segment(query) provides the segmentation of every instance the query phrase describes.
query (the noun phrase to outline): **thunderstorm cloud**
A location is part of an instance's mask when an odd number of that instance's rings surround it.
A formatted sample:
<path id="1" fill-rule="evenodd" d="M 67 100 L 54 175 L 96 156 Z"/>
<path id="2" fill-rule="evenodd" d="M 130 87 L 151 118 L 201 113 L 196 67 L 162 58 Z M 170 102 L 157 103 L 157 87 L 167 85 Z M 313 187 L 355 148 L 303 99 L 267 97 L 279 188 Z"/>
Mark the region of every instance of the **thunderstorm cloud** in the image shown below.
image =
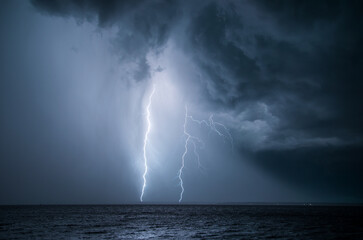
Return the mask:
<path id="1" fill-rule="evenodd" d="M 24 81 L 25 88 L 18 87 L 15 80 L 2 81 L 2 90 L 24 91 L 20 98 L 32 100 L 22 106 L 11 93 L 3 94 L 2 115 L 10 115 L 2 118 L 2 158 L 10 159 L 1 164 L 8 169 L 25 171 L 23 164 L 29 164 L 24 158 L 44 159 L 55 158 L 54 166 L 40 160 L 33 166 L 35 173 L 42 167 L 53 169 L 58 166 L 65 171 L 75 165 L 72 176 L 79 186 L 61 182 L 62 174 L 47 186 L 39 187 L 39 197 L 59 186 L 64 194 L 76 192 L 76 187 L 84 188 L 90 180 L 96 190 L 108 185 L 103 197 L 96 196 L 93 186 L 76 196 L 62 201 L 81 202 L 88 198 L 95 202 L 137 201 L 142 173 L 138 170 L 142 148 L 145 97 L 150 91 L 150 86 L 158 81 L 151 115 L 154 129 L 151 133 L 150 159 L 159 159 L 151 161 L 149 199 L 153 201 L 174 201 L 178 198 L 176 175 L 184 144 L 183 137 L 184 104 L 190 105 L 191 113 L 199 119 L 207 119 L 211 115 L 227 127 L 234 140 L 233 150 L 204 127 L 191 124 L 189 128 L 208 142 L 200 150 L 206 168 L 201 175 L 192 163 L 186 167 L 186 200 L 192 202 L 282 201 L 359 202 L 363 200 L 363 192 L 361 188 L 363 164 L 363 129 L 362 80 L 363 30 L 362 3 L 358 1 L 296 1 L 272 0 L 217 1 L 137 0 L 133 1 L 71 0 L 33 0 L 21 9 L 12 3 L 3 4 L 11 11 L 26 12 L 28 18 L 37 18 L 38 24 L 52 20 L 51 25 L 43 24 L 40 28 L 49 29 L 58 38 L 66 39 L 70 45 L 66 53 L 78 59 L 73 65 L 54 60 L 54 64 L 71 74 L 61 76 L 55 83 L 46 83 L 48 78 L 55 78 L 49 69 L 29 76 L 44 79 Z M 47 36 L 33 39 L 37 56 L 28 56 L 31 61 L 43 61 L 40 56 L 66 54 L 57 44 L 51 46 Z M 1 34 L 8 29 L 22 27 L 14 19 L 7 25 L 7 11 L 2 9 Z M 25 125 L 36 128 L 25 133 L 17 128 L 23 115 L 30 116 Z M 57 107 L 63 109 L 61 113 L 85 118 L 70 119 L 65 123 L 59 122 Z M 21 143 L 7 139 L 21 133 L 34 141 Z M 9 70 L 1 72 L 2 78 L 13 79 L 25 77 Z M 47 138 L 57 136 L 49 149 L 38 156 Z M 21 45 L 24 29 L 13 34 L 16 44 Z M 38 89 L 51 84 L 56 96 Z M 19 145 L 28 147 L 27 155 L 14 152 Z M 91 102 L 97 105 L 97 109 L 80 115 Z M 30 111 L 37 100 L 43 105 L 36 114 Z M 22 193 L 14 193 L 3 201 L 16 201 Z M 73 72 L 84 80 L 76 84 L 71 80 Z M 77 172 L 85 171 L 91 160 L 92 176 Z M 65 133 L 60 129 L 44 132 L 54 128 L 77 129 L 77 134 L 72 131 Z M 29 49 L 14 47 L 18 57 Z M 6 63 L 11 56 L 10 52 L 1 56 L 1 62 Z M 79 36 L 76 40 L 63 38 L 67 34 Z M 9 173 L 2 178 L 9 181 L 15 177 Z M 105 166 L 100 177 L 96 172 L 100 166 Z M 88 130 L 97 128 L 95 135 L 89 136 Z M 48 121 L 49 111 L 57 120 Z M 1 40 L 2 48 L 11 41 Z M 12 187 L 2 187 L 4 193 Z M 88 45 L 84 45 L 90 38 L 94 39 Z M 73 31 L 63 30 L 70 25 Z M 84 139 L 95 142 L 85 144 Z M 37 183 L 49 176 L 42 176 Z M 46 122 L 42 129 L 40 122 Z M 62 108 L 66 101 L 69 106 Z M 101 54 L 98 48 L 105 49 Z"/>

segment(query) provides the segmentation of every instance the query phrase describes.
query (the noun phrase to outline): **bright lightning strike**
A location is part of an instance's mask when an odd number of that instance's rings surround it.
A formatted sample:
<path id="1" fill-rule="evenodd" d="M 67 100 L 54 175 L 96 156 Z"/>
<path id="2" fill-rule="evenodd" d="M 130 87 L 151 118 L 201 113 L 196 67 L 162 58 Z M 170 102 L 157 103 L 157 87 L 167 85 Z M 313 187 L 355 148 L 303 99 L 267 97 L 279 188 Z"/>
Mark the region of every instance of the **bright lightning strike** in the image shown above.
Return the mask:
<path id="1" fill-rule="evenodd" d="M 189 141 L 194 140 L 201 142 L 201 140 L 200 139 L 189 134 L 186 128 L 188 117 L 188 113 L 187 106 L 185 106 L 185 112 L 184 129 L 184 133 L 187 137 L 185 143 L 185 150 L 182 156 L 182 163 L 181 167 L 178 172 L 178 176 L 180 183 L 181 190 L 180 194 L 179 203 L 182 201 L 184 190 L 183 181 L 182 177 L 183 171 L 185 164 L 185 156 L 187 155 L 188 151 L 188 147 Z M 199 158 L 199 154 L 197 153 L 195 141 L 192 141 L 194 148 L 194 154 L 196 155 L 198 163 L 198 166 L 200 166 Z"/>
<path id="2" fill-rule="evenodd" d="M 146 109 L 146 115 L 147 129 L 145 133 L 143 149 L 144 166 L 145 168 L 143 176 L 143 182 L 142 191 L 140 197 L 140 201 L 143 202 L 143 197 L 146 185 L 146 177 L 148 170 L 148 164 L 146 150 L 147 145 L 148 141 L 148 137 L 151 130 L 150 112 L 150 108 L 152 100 L 152 98 L 155 92 L 155 86 L 153 86 L 153 89 L 149 97 L 148 102 Z"/>
<path id="3" fill-rule="evenodd" d="M 188 115 L 188 110 L 186 105 L 185 107 L 185 112 L 184 129 L 184 133 L 187 137 L 185 141 L 185 150 L 182 156 L 182 163 L 180 168 L 178 172 L 178 176 L 180 184 L 181 190 L 180 194 L 179 203 L 181 202 L 183 198 L 184 188 L 182 176 L 184 167 L 185 165 L 185 156 L 187 155 L 188 151 L 188 147 L 189 143 L 192 143 L 194 150 L 194 154 L 196 157 L 199 169 L 201 167 L 199 154 L 198 154 L 196 142 L 200 143 L 203 147 L 205 145 L 204 144 L 202 140 L 197 137 L 190 134 L 187 130 L 187 123 L 189 118 L 191 121 L 200 125 L 204 124 L 205 125 L 218 135 L 223 138 L 224 142 L 226 138 L 231 144 L 231 145 L 233 149 L 233 139 L 226 126 L 221 123 L 213 121 L 213 114 L 209 117 L 208 121 L 204 120 L 197 120 L 192 117 L 193 116 Z M 222 127 L 224 131 L 222 131 L 217 127 Z"/>
<path id="4" fill-rule="evenodd" d="M 188 116 L 188 118 L 192 121 L 199 124 L 200 125 L 204 124 L 205 125 L 209 128 L 210 128 L 210 131 L 212 131 L 216 133 L 222 138 L 224 142 L 226 138 L 229 142 L 230 142 L 232 149 L 234 145 L 232 136 L 229 131 L 227 127 L 221 123 L 217 122 L 213 120 L 213 115 L 210 115 L 208 121 L 204 120 L 197 120 L 192 117 L 193 116 Z M 224 131 L 222 132 L 217 126 L 221 127 Z"/>

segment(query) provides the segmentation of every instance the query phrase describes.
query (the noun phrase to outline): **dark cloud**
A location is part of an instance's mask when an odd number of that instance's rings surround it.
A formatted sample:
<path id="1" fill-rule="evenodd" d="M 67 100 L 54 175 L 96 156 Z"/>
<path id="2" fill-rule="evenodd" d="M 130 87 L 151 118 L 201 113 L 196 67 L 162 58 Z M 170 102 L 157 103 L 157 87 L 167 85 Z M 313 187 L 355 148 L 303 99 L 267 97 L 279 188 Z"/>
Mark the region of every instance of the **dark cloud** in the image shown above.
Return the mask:
<path id="1" fill-rule="evenodd" d="M 273 125 L 262 117 L 248 120 L 253 121 L 262 120 L 272 129 L 266 139 L 274 143 L 275 139 L 280 145 L 287 144 L 286 139 L 292 137 L 297 141 L 310 141 L 317 138 L 336 139 L 340 142 L 360 142 L 363 130 L 360 124 L 363 112 L 360 102 L 360 93 L 363 89 L 361 78 L 362 52 L 360 45 L 362 34 L 360 30 L 362 18 L 359 10 L 362 4 L 358 1 L 305 1 L 300 3 L 293 1 L 266 1 L 220 2 L 209 1 L 195 6 L 186 3 L 183 12 L 187 23 L 185 33 L 177 33 L 184 43 L 184 47 L 200 71 L 200 82 L 211 107 L 231 110 L 236 116 L 245 111 L 245 116 L 256 103 L 265 104 L 268 110 L 279 122 Z M 180 1 L 48 1 L 34 0 L 33 5 L 50 14 L 88 19 L 95 14 L 100 26 L 118 25 L 120 28 L 118 38 L 114 40 L 115 53 L 119 55 L 121 61 L 133 62 L 131 78 L 137 81 L 150 77 L 150 67 L 146 58 L 149 51 L 161 51 L 172 31 L 179 24 L 182 10 Z M 236 130 L 242 125 L 235 125 Z"/>
<path id="2" fill-rule="evenodd" d="M 99 0 L 89 1 L 75 0 L 57 1 L 36 0 L 32 0 L 33 5 L 42 11 L 49 14 L 54 15 L 65 17 L 75 17 L 80 19 L 78 20 L 91 20 L 96 16 L 99 24 L 103 26 L 111 24 L 118 18 L 128 12 L 133 10 L 139 6 L 144 1 L 140 0 L 130 1 L 121 1 L 109 0 L 105 1 Z"/>
<path id="3" fill-rule="evenodd" d="M 191 53 L 202 73 L 206 92 L 213 106 L 220 105 L 225 109 L 232 109 L 236 115 L 246 112 L 258 102 L 265 104 L 271 114 L 278 119 L 279 123 L 274 125 L 266 119 L 257 118 L 251 121 L 264 120 L 272 129 L 266 139 L 266 144 L 289 146 L 288 138 L 293 138 L 295 143 L 302 142 L 324 142 L 324 137 L 329 143 L 333 138 L 336 144 L 361 143 L 363 130 L 360 123 L 363 115 L 360 97 L 363 86 L 360 80 L 362 75 L 361 61 L 362 49 L 360 45 L 362 34 L 360 27 L 362 17 L 358 10 L 361 6 L 360 2 L 326 1 L 317 2 L 311 1 L 298 2 L 290 1 L 250 1 L 241 3 L 220 4 L 212 2 L 201 9 L 192 19 L 188 29 Z M 251 9 L 256 12 L 252 18 L 247 12 Z M 237 124 L 236 129 L 242 126 Z"/>
<path id="4" fill-rule="evenodd" d="M 63 17 L 73 17 L 80 22 L 96 20 L 100 28 L 118 27 L 118 37 L 113 42 L 113 50 L 119 57 L 121 61 L 133 62 L 132 71 L 130 78 L 135 81 L 145 80 L 149 77 L 150 67 L 147 62 L 146 57 L 149 51 L 156 51 L 164 45 L 167 40 L 174 22 L 180 14 L 176 1 L 147 1 L 143 0 L 127 1 L 113 1 L 115 0 L 105 1 L 100 0 L 88 1 L 71 0 L 63 1 L 54 1 L 32 0 L 32 4 L 41 11 L 47 14 Z"/>
<path id="5" fill-rule="evenodd" d="M 252 2 L 264 11 L 264 13 L 272 17 L 277 24 L 286 31 L 291 31 L 295 34 L 301 32 L 310 32 L 321 24 L 325 25 L 331 23 L 340 25 L 338 22 L 342 20 L 344 25 L 348 22 L 355 25 L 356 28 L 358 24 L 356 21 L 360 19 L 360 10 L 362 9 L 362 5 L 361 1 L 349 1 L 333 0 L 331 1 L 325 0 L 317 2 L 315 1 L 302 1 L 304 2 L 281 0 L 275 0 L 271 1 L 265 0 L 260 0 Z"/>
<path id="6" fill-rule="evenodd" d="M 175 65 L 181 77 L 166 74 L 182 93 L 188 92 L 200 115 L 213 113 L 216 120 L 227 124 L 235 140 L 237 157 L 224 148 L 221 152 L 202 152 L 201 156 L 216 162 L 218 171 L 225 167 L 226 180 L 214 180 L 221 189 L 230 186 L 230 197 L 242 197 L 241 181 L 256 180 L 259 175 L 248 164 L 264 171 L 275 179 L 281 180 L 306 191 L 317 200 L 325 199 L 337 201 L 362 201 L 361 180 L 362 162 L 363 110 L 361 94 L 363 90 L 362 73 L 362 1 L 285 1 L 281 0 L 209 1 L 190 1 L 136 0 L 132 1 L 72 0 L 55 1 L 31 0 L 32 9 L 46 15 L 34 26 L 27 21 L 23 27 L 18 24 L 22 14 L 12 16 L 2 9 L 0 29 L 4 34 L 0 67 L 2 71 L 1 94 L 2 157 L 7 159 L 0 169 L 11 169 L 1 176 L 4 181 L 17 181 L 15 171 L 19 170 L 23 176 L 14 186 L 18 186 L 23 194 L 27 187 L 68 197 L 64 201 L 71 201 L 70 193 L 77 193 L 77 189 L 89 187 L 88 176 L 77 173 L 93 159 L 93 170 L 84 171 L 95 175 L 92 183 L 108 185 L 119 180 L 118 172 L 112 166 L 135 157 L 127 151 L 139 151 L 135 139 L 141 139 L 142 93 L 140 86 L 154 75 L 170 71 L 167 66 Z M 75 19 L 79 27 L 89 24 L 96 25 L 101 35 L 114 32 L 108 45 L 120 64 L 112 68 L 114 72 L 120 71 L 120 80 L 135 83 L 128 90 L 122 89 L 114 80 L 107 79 L 109 62 L 102 60 L 92 62 L 92 57 L 104 56 L 92 52 L 93 46 L 90 42 L 87 48 L 92 54 L 85 53 L 82 44 L 90 37 L 84 33 L 80 45 L 72 45 L 70 54 L 86 56 L 80 59 L 74 56 L 76 77 L 67 65 L 63 65 L 57 59 L 68 59 L 61 46 L 48 44 L 49 33 L 44 38 L 27 39 L 28 34 L 36 36 L 37 31 L 65 31 L 51 28 L 58 25 L 43 26 L 39 22 L 47 22 L 49 16 Z M 121 163 L 126 167 L 122 172 L 122 193 L 128 192 L 125 202 L 135 198 L 139 193 L 126 182 L 135 173 L 129 173 L 130 164 Z M 176 122 L 179 116 L 159 109 L 157 126 L 168 128 L 170 122 Z M 163 94 L 162 102 L 169 111 L 174 111 L 174 105 L 178 100 L 175 92 Z M 95 190 L 85 190 L 88 194 L 79 194 L 78 202 L 102 189 L 105 195 L 112 195 L 115 189 L 96 185 Z M 153 57 L 164 55 L 171 64 L 153 63 Z M 179 149 L 166 153 L 167 159 L 180 159 Z M 95 99 L 93 89 L 104 88 L 102 101 Z M 65 80 L 60 81 L 50 66 L 68 69 L 58 72 Z M 182 131 L 176 128 L 162 134 L 165 139 Z M 100 137 L 94 138 L 91 131 L 101 124 Z M 3 193 L 11 192 L 14 187 L 2 184 Z M 219 148 L 221 144 L 208 134 L 210 142 Z M 155 197 L 167 195 L 164 190 L 156 189 Z M 48 162 L 41 160 L 53 157 L 64 162 Z M 239 164 L 246 164 L 245 173 L 240 175 Z M 101 167 L 112 175 L 97 175 Z M 266 177 L 261 191 L 268 189 L 269 181 Z M 91 111 L 82 107 L 92 108 L 99 103 L 100 110 Z M 222 162 L 228 158 L 238 158 L 238 162 Z M 65 96 L 70 96 L 74 103 L 67 105 Z M 51 179 L 50 175 L 58 176 L 47 184 L 42 180 Z M 253 193 L 255 184 L 244 188 Z M 65 191 L 55 191 L 51 186 L 58 186 Z M 161 186 L 169 186 L 160 176 Z M 92 84 L 82 80 L 94 77 Z M 167 162 L 168 169 L 173 167 L 174 162 Z M 194 177 L 185 182 L 194 185 Z M 163 148 L 165 143 L 161 142 L 154 145 Z M 31 163 L 23 164 L 28 155 Z M 10 197 L 19 199 L 14 191 Z M 54 50 L 56 57 L 48 59 Z M 27 172 L 28 167 L 39 171 Z M 219 195 L 218 187 L 212 195 Z M 126 136 L 121 141 L 119 132 Z M 25 19 L 35 18 L 33 13 Z M 183 112 L 178 125 L 182 125 Z M 73 182 L 80 185 L 72 189 Z M 208 195 L 208 187 L 202 192 Z M 96 197 L 92 201 L 104 200 Z M 74 79 L 79 85 L 72 85 Z M 166 83 L 164 89 L 171 89 Z M 68 179 L 62 183 L 62 176 Z M 24 151 L 18 151 L 19 145 Z M 102 163 L 96 159 L 105 159 Z"/>
<path id="7" fill-rule="evenodd" d="M 361 148 L 355 147 L 344 147 L 338 148 L 326 146 L 318 149 L 314 148 L 303 148 L 284 151 L 267 150 L 256 153 L 251 163 L 259 166 L 270 174 L 298 188 L 303 189 L 313 196 L 324 196 L 325 202 L 333 198 L 341 202 L 359 202 L 363 195 L 360 184 L 363 178 L 360 173 L 363 169 L 361 161 L 363 157 L 363 152 Z"/>
<path id="8" fill-rule="evenodd" d="M 191 21 L 189 30 L 191 45 L 191 51 L 195 52 L 195 60 L 206 76 L 202 78 L 207 80 L 207 88 L 212 99 L 218 101 L 218 100 L 230 106 L 240 99 L 253 97 L 249 91 L 243 91 L 242 88 L 248 88 L 243 85 L 251 81 L 248 79 L 259 80 L 256 79 L 259 69 L 254 59 L 249 57 L 233 43 L 227 39 L 227 31 L 237 29 L 243 31 L 243 26 L 236 14 L 231 9 L 231 13 L 227 12 L 223 9 L 218 7 L 217 3 L 212 3 L 200 11 L 196 17 Z"/>
<path id="9" fill-rule="evenodd" d="M 362 123 L 363 117 L 361 95 L 363 90 L 362 77 L 362 32 L 360 28 L 363 19 L 361 14 L 362 4 L 358 1 L 306 1 L 302 2 L 290 1 L 251 1 L 247 4 L 223 6 L 213 3 L 205 7 L 194 17 L 190 26 L 190 47 L 194 53 L 194 57 L 206 79 L 205 84 L 212 105 L 220 104 L 222 109 L 232 109 L 239 120 L 235 124 L 242 148 L 253 148 L 259 150 L 251 159 L 253 163 L 282 179 L 314 194 L 329 196 L 342 201 L 354 201 L 363 197 L 360 188 L 362 164 Z M 246 12 L 252 8 L 260 18 L 249 18 Z"/>

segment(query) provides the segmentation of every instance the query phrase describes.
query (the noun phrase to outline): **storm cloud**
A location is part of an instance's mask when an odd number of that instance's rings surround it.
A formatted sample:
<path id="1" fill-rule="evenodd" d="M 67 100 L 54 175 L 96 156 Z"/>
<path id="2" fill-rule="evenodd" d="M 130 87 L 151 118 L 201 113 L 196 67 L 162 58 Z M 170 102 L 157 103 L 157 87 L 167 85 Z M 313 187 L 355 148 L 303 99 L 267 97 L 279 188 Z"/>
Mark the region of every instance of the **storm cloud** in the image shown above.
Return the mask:
<path id="1" fill-rule="evenodd" d="M 207 1 L 194 5 L 190 2 L 183 4 L 178 1 L 36 1 L 32 4 L 42 11 L 52 15 L 67 17 L 72 16 L 79 20 L 96 21 L 100 27 L 119 26 L 118 38 L 114 40 L 120 59 L 136 64 L 132 76 L 135 81 L 149 78 L 151 70 L 146 58 L 149 51 L 161 51 L 169 38 L 175 38 L 197 68 L 200 75 L 191 80 L 203 87 L 202 93 L 211 108 L 221 109 L 233 115 L 234 128 L 238 132 L 261 135 L 256 137 L 256 148 L 289 148 L 320 145 L 348 145 L 361 143 L 362 129 L 361 124 L 362 108 L 358 106 L 360 101 L 360 93 L 363 88 L 360 80 L 362 64 L 360 42 L 362 35 L 359 27 L 363 21 L 359 10 L 362 6 L 359 2 L 327 1 L 298 3 L 289 1 L 229 1 L 223 2 Z M 181 25 L 176 32 L 171 31 Z"/>
<path id="2" fill-rule="evenodd" d="M 226 164 L 226 170 L 238 175 L 238 165 L 245 176 L 232 179 L 221 173 L 217 179 L 226 178 L 217 184 L 215 179 L 203 187 L 229 185 L 230 191 L 225 192 L 226 198 L 218 198 L 216 193 L 209 193 L 213 201 L 268 201 L 343 201 L 362 202 L 361 184 L 363 127 L 362 84 L 362 5 L 361 1 L 249 1 L 142 1 L 61 0 L 55 1 L 31 0 L 32 9 L 44 19 L 73 19 L 79 27 L 92 25 L 100 35 L 107 35 L 106 45 L 115 59 L 112 73 L 120 73 L 115 79 L 104 81 L 100 84 L 113 93 L 102 101 L 117 100 L 115 87 L 122 86 L 124 95 L 121 101 L 125 115 L 116 119 L 120 120 L 125 159 L 134 157 L 126 151 L 140 151 L 140 147 L 136 147 L 144 129 L 137 127 L 140 122 L 142 99 L 153 79 L 164 76 L 181 94 L 165 94 L 166 101 L 156 100 L 160 106 L 173 98 L 182 111 L 171 114 L 171 107 L 157 115 L 164 118 L 156 126 L 166 126 L 175 137 L 159 134 L 158 139 L 177 142 L 181 129 L 164 125 L 173 122 L 182 127 L 184 101 L 190 103 L 192 114 L 204 119 L 211 114 L 220 122 L 226 125 L 234 138 L 235 146 L 233 154 L 225 145 L 214 157 L 207 153 L 201 155 L 216 163 L 215 168 Z M 275 193 L 265 195 L 255 192 L 254 184 L 247 185 L 246 178 L 255 179 L 261 189 L 276 189 Z M 181 153 L 176 143 L 172 153 L 162 154 L 163 158 L 176 159 Z M 191 189 L 194 194 L 188 201 L 206 201 L 195 189 Z M 164 188 L 172 187 L 162 183 L 166 175 L 155 177 Z M 209 140 L 211 146 L 221 144 L 213 138 Z M 259 170 L 268 177 L 259 178 Z M 155 192 L 163 197 L 164 192 L 160 189 Z M 157 163 L 172 168 L 171 163 Z M 116 103 L 109 111 L 116 110 Z M 125 179 L 132 177 L 126 173 Z M 279 181 L 286 183 L 279 186 Z M 296 188 L 302 189 L 298 194 Z"/>

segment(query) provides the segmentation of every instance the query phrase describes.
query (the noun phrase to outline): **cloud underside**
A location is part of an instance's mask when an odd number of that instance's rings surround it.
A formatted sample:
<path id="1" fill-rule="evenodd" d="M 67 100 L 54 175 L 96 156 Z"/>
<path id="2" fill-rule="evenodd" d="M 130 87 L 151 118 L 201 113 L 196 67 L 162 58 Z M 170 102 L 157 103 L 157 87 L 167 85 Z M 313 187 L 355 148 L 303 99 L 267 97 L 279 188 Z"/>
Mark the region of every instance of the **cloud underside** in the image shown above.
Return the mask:
<path id="1" fill-rule="evenodd" d="M 201 87 L 205 106 L 228 124 L 241 147 L 257 150 L 266 149 L 290 149 L 304 147 L 338 147 L 361 144 L 363 130 L 361 126 L 363 111 L 360 95 L 363 89 L 363 84 L 361 80 L 362 52 L 361 42 L 362 38 L 362 19 L 360 11 L 362 4 L 358 1 L 306 1 L 302 2 L 288 1 L 207 1 L 200 3 L 173 1 L 79 1 L 75 0 L 61 1 L 32 0 L 33 5 L 43 13 L 64 17 L 73 17 L 79 21 L 96 21 L 100 28 L 118 27 L 118 33 L 113 45 L 122 62 L 130 65 L 130 77 L 136 81 L 142 81 L 149 78 L 151 69 L 147 59 L 149 51 L 161 53 L 169 39 L 177 39 L 179 47 L 198 70 L 199 74 L 192 82 Z"/>

